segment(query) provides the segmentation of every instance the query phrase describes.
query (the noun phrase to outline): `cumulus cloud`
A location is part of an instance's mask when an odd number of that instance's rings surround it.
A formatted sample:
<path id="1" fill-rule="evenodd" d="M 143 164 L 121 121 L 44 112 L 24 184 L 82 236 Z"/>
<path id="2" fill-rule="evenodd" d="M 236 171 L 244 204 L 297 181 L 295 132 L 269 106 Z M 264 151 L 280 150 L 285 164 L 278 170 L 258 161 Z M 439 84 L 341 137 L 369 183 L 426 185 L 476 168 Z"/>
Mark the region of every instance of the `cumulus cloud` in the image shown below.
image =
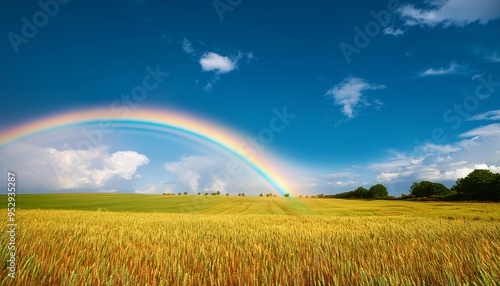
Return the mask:
<path id="1" fill-rule="evenodd" d="M 500 169 L 500 124 L 491 124 L 486 126 L 478 127 L 463 133 L 460 136 L 462 140 L 452 144 L 444 145 L 431 144 L 429 143 L 422 146 L 417 146 L 412 153 L 401 156 L 397 159 L 378 162 L 370 164 L 369 169 L 375 173 L 377 181 L 387 183 L 402 182 L 409 187 L 413 181 L 428 180 L 451 184 L 457 179 L 466 176 L 475 169 L 487 169 L 497 173 Z"/>
<path id="2" fill-rule="evenodd" d="M 454 26 L 464 26 L 468 24 L 475 23 L 485 24 L 500 17 L 500 2 L 497 0 L 483 0 L 479 2 L 467 0 L 430 0 L 427 8 L 418 8 L 411 4 L 404 5 L 399 8 L 398 12 L 407 26 L 412 26 L 416 25 L 434 27 L 440 25 L 445 27 Z"/>
<path id="3" fill-rule="evenodd" d="M 212 187 L 219 178 L 215 175 L 222 166 L 222 162 L 216 159 L 205 156 L 184 156 L 179 161 L 169 162 L 164 165 L 165 169 L 176 176 L 175 184 L 170 186 L 169 188 L 174 191 L 189 191 L 193 193 L 202 192 L 208 192 L 212 191 Z M 222 184 L 223 188 L 224 184 Z"/>
<path id="4" fill-rule="evenodd" d="M 423 72 L 418 75 L 421 77 L 432 76 L 436 76 L 454 74 L 458 74 L 464 72 L 465 67 L 454 62 L 451 62 L 448 67 L 441 67 L 436 69 L 434 68 L 430 68 Z"/>
<path id="5" fill-rule="evenodd" d="M 219 55 L 219 54 L 212 52 L 207 52 L 200 58 L 199 62 L 202 67 L 202 71 L 213 71 L 219 74 L 227 73 L 232 71 L 237 68 L 237 60 L 232 60 L 228 57 Z"/>
<path id="6" fill-rule="evenodd" d="M 110 153 L 108 147 L 103 146 L 91 148 L 87 150 L 79 150 L 71 149 L 61 150 L 54 148 L 43 148 L 36 146 L 27 146 L 22 149 L 30 151 L 22 153 L 16 155 L 12 165 L 3 167 L 14 168 L 23 173 L 25 189 L 33 189 L 39 191 L 44 191 L 69 190 L 80 189 L 111 192 L 114 188 L 107 188 L 107 183 L 114 179 L 130 180 L 137 174 L 137 170 L 140 166 L 148 164 L 149 160 L 145 155 L 132 151 L 121 151 Z"/>
<path id="7" fill-rule="evenodd" d="M 383 89 L 386 87 L 383 85 L 371 84 L 360 78 L 350 77 L 345 79 L 341 82 L 326 92 L 326 96 L 332 96 L 336 105 L 342 106 L 342 113 L 350 119 L 356 116 L 355 108 L 356 109 L 362 106 L 366 106 L 370 104 L 364 96 L 364 93 L 369 90 L 374 90 Z"/>
<path id="8" fill-rule="evenodd" d="M 381 182 L 390 182 L 396 179 L 400 176 L 400 173 L 388 172 L 382 172 L 376 177 L 376 181 Z"/>
<path id="9" fill-rule="evenodd" d="M 211 183 L 205 186 L 203 190 L 203 192 L 210 193 L 216 193 L 218 192 L 223 194 L 226 193 L 226 188 L 227 182 L 224 180 L 220 178 L 214 178 L 211 182 Z"/>
<path id="10" fill-rule="evenodd" d="M 138 194 L 156 194 L 156 190 L 157 190 L 156 186 L 152 184 L 147 184 L 147 185 L 141 188 L 135 188 L 134 192 Z"/>
<path id="11" fill-rule="evenodd" d="M 244 163 L 229 157 L 222 157 L 200 156 L 193 155 L 191 156 L 183 156 L 180 160 L 176 161 L 168 162 L 164 164 L 165 170 L 174 175 L 175 179 L 172 181 L 164 183 L 162 187 L 163 192 L 172 193 L 184 192 L 197 193 L 214 193 L 218 191 L 223 194 L 228 193 L 239 193 L 243 192 L 247 194 L 266 191 L 273 191 L 272 187 L 261 177 Z M 232 172 L 237 168 L 239 172 Z M 228 164 L 232 166 L 228 170 Z"/>
<path id="12" fill-rule="evenodd" d="M 210 74 L 210 78 L 202 88 L 205 92 L 209 92 L 213 89 L 215 85 L 221 78 L 221 74 L 226 74 L 233 71 L 238 68 L 240 63 L 244 63 L 248 64 L 255 59 L 253 53 L 249 52 L 249 53 L 238 51 L 237 55 L 223 56 L 214 52 L 210 52 L 204 53 L 202 57 L 198 60 L 204 72 L 213 72 Z"/>

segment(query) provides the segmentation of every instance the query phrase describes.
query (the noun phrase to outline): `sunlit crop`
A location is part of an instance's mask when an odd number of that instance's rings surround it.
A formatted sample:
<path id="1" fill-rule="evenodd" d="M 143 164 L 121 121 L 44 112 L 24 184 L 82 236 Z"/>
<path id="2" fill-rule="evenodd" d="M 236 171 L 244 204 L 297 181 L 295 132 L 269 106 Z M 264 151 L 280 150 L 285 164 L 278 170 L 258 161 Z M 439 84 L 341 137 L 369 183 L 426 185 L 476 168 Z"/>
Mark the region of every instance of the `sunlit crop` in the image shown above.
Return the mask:
<path id="1" fill-rule="evenodd" d="M 5 267 L 1 269 L 2 285 L 9 285 L 14 282 L 18 285 L 474 285 L 500 285 L 500 223 L 498 213 L 459 217 L 440 215 L 430 217 L 404 214 L 364 215 L 349 216 L 331 213 L 310 215 L 290 214 L 259 214 L 243 213 L 209 214 L 151 213 L 65 210 L 18 210 L 18 267 L 15 281 L 7 277 Z M 394 202 L 365 202 L 384 205 L 388 211 Z M 345 204 L 343 200 L 327 200 L 333 206 Z M 7 250 L 2 244 L 0 255 L 7 258 Z M 263 200 L 283 202 L 280 198 L 258 198 Z M 317 199 L 318 206 L 324 204 L 325 200 Z M 499 205 L 493 205 L 493 209 L 500 209 Z"/>

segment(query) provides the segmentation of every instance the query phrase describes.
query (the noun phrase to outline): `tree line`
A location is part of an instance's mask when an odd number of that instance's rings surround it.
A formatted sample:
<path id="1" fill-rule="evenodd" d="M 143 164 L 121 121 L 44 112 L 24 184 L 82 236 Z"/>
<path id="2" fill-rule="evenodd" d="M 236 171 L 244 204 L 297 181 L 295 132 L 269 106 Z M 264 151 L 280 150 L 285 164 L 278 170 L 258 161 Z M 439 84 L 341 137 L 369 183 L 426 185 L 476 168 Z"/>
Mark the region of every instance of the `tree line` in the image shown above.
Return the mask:
<path id="1" fill-rule="evenodd" d="M 404 197 L 423 198 L 422 197 L 452 200 L 468 200 L 491 201 L 500 201 L 500 174 L 491 172 L 490 170 L 480 169 L 476 169 L 465 177 L 463 178 L 459 178 L 453 186 L 449 189 L 442 184 L 428 181 L 424 181 L 413 183 L 410 189 L 410 195 L 401 195 Z"/>
<path id="2" fill-rule="evenodd" d="M 359 187 L 354 190 L 333 195 L 323 195 L 319 197 L 347 198 L 366 198 L 379 199 L 388 197 L 388 193 L 387 189 L 384 185 L 380 184 L 376 184 L 367 189 L 363 187 Z"/>
<path id="3" fill-rule="evenodd" d="M 500 174 L 491 172 L 490 170 L 477 169 L 463 178 L 459 178 L 451 188 L 447 188 L 444 184 L 428 181 L 414 182 L 410 188 L 410 194 L 401 194 L 400 199 L 408 199 L 427 198 L 449 200 L 468 200 L 491 201 L 500 201 Z M 354 190 L 333 195 L 319 195 L 311 197 L 326 198 L 345 198 L 349 199 L 353 198 L 366 199 L 372 198 L 377 199 L 391 198 L 396 199 L 395 197 L 389 197 L 385 186 L 381 184 L 377 184 L 367 189 L 363 187 L 359 187 Z"/>

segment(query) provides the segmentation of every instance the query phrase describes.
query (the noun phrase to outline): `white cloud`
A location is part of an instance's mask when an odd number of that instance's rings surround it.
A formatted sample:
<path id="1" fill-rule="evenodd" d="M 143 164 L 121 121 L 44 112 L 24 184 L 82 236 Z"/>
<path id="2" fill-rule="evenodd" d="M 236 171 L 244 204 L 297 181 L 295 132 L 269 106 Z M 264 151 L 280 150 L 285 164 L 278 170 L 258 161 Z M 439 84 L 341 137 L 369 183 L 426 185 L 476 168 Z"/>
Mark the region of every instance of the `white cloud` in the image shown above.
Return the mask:
<path id="1" fill-rule="evenodd" d="M 207 82 L 207 83 L 203 88 L 204 91 L 208 92 L 212 90 L 213 88 L 213 84 L 211 82 Z"/>
<path id="2" fill-rule="evenodd" d="M 378 85 L 372 84 L 365 82 L 363 79 L 352 77 L 345 79 L 331 89 L 326 92 L 326 95 L 333 96 L 334 101 L 336 105 L 342 106 L 342 113 L 349 118 L 353 118 L 356 116 L 355 109 L 363 105 L 369 105 L 368 101 L 363 97 L 365 91 L 372 90 L 384 89 L 386 87 L 383 85 Z"/>
<path id="3" fill-rule="evenodd" d="M 337 172 L 328 174 L 324 176 L 324 178 L 329 179 L 349 178 L 351 178 L 357 175 L 353 172 L 348 171 L 344 171 L 342 172 Z"/>
<path id="4" fill-rule="evenodd" d="M 212 52 L 205 53 L 200 59 L 199 62 L 202 67 L 203 71 L 213 71 L 219 74 L 227 73 L 232 71 L 237 68 L 237 60 L 232 60 L 228 57 L 219 55 L 219 54 Z"/>
<path id="5" fill-rule="evenodd" d="M 354 186 L 358 186 L 363 183 L 361 183 L 357 181 L 351 180 L 347 180 L 349 181 L 340 181 L 328 182 L 327 185 L 332 185 L 336 187 L 341 187 Z"/>
<path id="6" fill-rule="evenodd" d="M 202 87 L 205 92 L 210 92 L 215 86 L 220 79 L 220 75 L 229 73 L 239 68 L 241 63 L 247 64 L 255 60 L 256 58 L 252 52 L 247 52 L 237 51 L 237 53 L 225 53 L 229 55 L 225 56 L 215 52 L 204 52 L 202 56 L 198 58 L 198 53 L 191 42 L 187 39 L 183 37 L 182 44 L 183 50 L 193 58 L 196 57 L 196 61 L 200 64 L 203 72 L 211 72 L 209 75 L 210 77 Z M 203 49 L 206 49 L 205 45 L 198 41 L 203 47 Z M 200 80 L 196 79 L 196 84 L 200 84 Z"/>
<path id="7" fill-rule="evenodd" d="M 377 181 L 391 183 L 400 182 L 409 187 L 413 181 L 428 180 L 452 184 L 455 180 L 466 176 L 475 169 L 487 169 L 497 173 L 500 169 L 500 124 L 491 124 L 470 130 L 460 135 L 463 139 L 455 143 L 446 145 L 428 144 L 421 146 L 417 146 L 413 152 L 404 156 L 398 155 L 398 159 L 379 162 L 370 164 L 369 169 L 375 173 Z"/>
<path id="8" fill-rule="evenodd" d="M 115 179 L 131 180 L 137 173 L 137 169 L 141 166 L 149 163 L 149 159 L 145 156 L 134 151 L 122 151 L 110 153 L 107 147 L 104 146 L 92 148 L 87 150 L 77 150 L 73 149 L 61 150 L 53 148 L 41 148 L 37 146 L 26 146 L 21 149 L 27 151 L 12 156 L 14 164 L 7 166 L 1 165 L 4 167 L 14 168 L 20 171 L 25 179 L 24 184 L 26 189 L 31 189 L 37 191 L 71 190 L 78 189 L 101 191 L 111 191 L 115 188 L 110 188 L 107 183 Z"/>
<path id="9" fill-rule="evenodd" d="M 408 26 L 412 26 L 416 25 L 433 27 L 440 25 L 445 27 L 454 26 L 463 26 L 477 22 L 481 24 L 485 24 L 500 17 L 500 1 L 496 0 L 483 0 L 479 2 L 470 0 L 432 0 L 429 2 L 430 6 L 428 9 L 420 9 L 411 4 L 405 5 L 398 9 L 398 12 Z"/>
<path id="10" fill-rule="evenodd" d="M 206 192 L 220 192 L 224 194 L 228 192 L 234 194 L 243 192 L 247 194 L 274 191 L 274 189 L 260 176 L 252 169 L 242 162 L 231 157 L 192 156 L 184 156 L 178 161 L 167 162 L 164 166 L 166 170 L 175 176 L 175 180 L 163 184 L 161 188 L 165 192 L 170 193 L 187 192 L 191 193 Z M 239 171 L 234 173 L 235 166 Z"/>
<path id="11" fill-rule="evenodd" d="M 492 63 L 496 63 L 500 62 L 500 50 L 495 50 L 478 45 L 476 45 L 472 47 L 472 54 L 473 54 L 479 58 L 484 60 L 484 61 Z"/>
<path id="12" fill-rule="evenodd" d="M 388 27 L 383 30 L 384 35 L 391 35 L 396 37 L 404 34 L 405 32 L 404 30 L 400 29 L 399 28 L 395 29 L 392 27 Z"/>
<path id="13" fill-rule="evenodd" d="M 400 176 L 400 173 L 388 172 L 382 172 L 376 177 L 376 181 L 379 182 L 390 182 L 396 179 Z"/>
<path id="14" fill-rule="evenodd" d="M 212 180 L 211 184 L 207 185 L 203 190 L 203 192 L 214 193 L 220 192 L 222 194 L 226 193 L 226 188 L 227 182 L 225 181 L 220 178 L 216 178 Z"/>
<path id="15" fill-rule="evenodd" d="M 186 171 L 179 174 L 178 177 L 179 180 L 187 184 L 190 189 L 194 192 L 194 191 L 198 190 L 198 181 L 201 176 L 197 173 L 190 170 L 186 170 Z"/>
<path id="16" fill-rule="evenodd" d="M 493 111 L 488 111 L 471 117 L 466 120 L 470 121 L 474 121 L 487 120 L 495 121 L 500 120 L 500 110 L 491 110 Z"/>
<path id="17" fill-rule="evenodd" d="M 471 80 L 474 80 L 486 74 L 484 73 L 480 74 L 476 74 L 471 77 Z"/>
<path id="18" fill-rule="evenodd" d="M 148 184 L 142 188 L 135 188 L 135 190 L 134 192 L 138 194 L 156 194 L 156 190 L 157 190 L 156 186 L 152 184 Z"/>
<path id="19" fill-rule="evenodd" d="M 192 44 L 187 38 L 183 38 L 182 44 L 182 48 L 186 53 L 191 55 L 195 53 L 195 49 L 193 48 Z"/>
<path id="20" fill-rule="evenodd" d="M 460 137 L 466 138 L 470 137 L 483 136 L 489 136 L 498 137 L 500 134 L 500 123 L 493 123 L 495 124 L 491 124 L 484 126 L 482 126 L 460 134 Z"/>
<path id="21" fill-rule="evenodd" d="M 104 159 L 104 166 L 102 174 L 109 178 L 114 176 L 118 176 L 122 178 L 127 180 L 131 180 L 137 170 L 137 167 L 145 164 L 149 163 L 149 159 L 144 155 L 137 153 L 133 151 L 119 151 L 111 154 L 111 156 Z"/>
<path id="22" fill-rule="evenodd" d="M 489 54 L 485 55 L 485 59 L 491 62 L 495 62 L 496 63 L 500 62 L 500 51 L 498 50 L 494 50 L 496 51 L 491 52 L 491 54 Z"/>
<path id="23" fill-rule="evenodd" d="M 460 73 L 463 69 L 464 67 L 455 63 L 456 62 L 451 62 L 449 66 L 447 67 L 441 67 L 437 69 L 431 68 L 430 68 L 423 72 L 419 75 L 420 77 L 431 76 L 435 76 L 452 74 L 456 74 Z"/>
<path id="24" fill-rule="evenodd" d="M 212 186 L 217 179 L 210 175 L 215 174 L 221 167 L 221 162 L 213 158 L 210 158 L 206 156 L 183 156 L 180 161 L 169 162 L 164 165 L 166 170 L 170 172 L 176 176 L 175 187 L 170 187 L 176 190 L 178 189 L 183 192 L 188 191 L 195 193 L 211 189 L 207 186 Z"/>
<path id="25" fill-rule="evenodd" d="M 116 189 L 99 189 L 101 190 L 97 190 L 97 192 L 106 193 L 115 193 L 119 191 Z"/>
<path id="26" fill-rule="evenodd" d="M 418 148 L 420 148 L 423 152 L 428 153 L 437 153 L 439 154 L 444 153 L 448 153 L 455 152 L 460 150 L 460 147 L 449 145 L 441 145 L 430 143 L 426 143 L 425 145 L 417 147 Z"/>

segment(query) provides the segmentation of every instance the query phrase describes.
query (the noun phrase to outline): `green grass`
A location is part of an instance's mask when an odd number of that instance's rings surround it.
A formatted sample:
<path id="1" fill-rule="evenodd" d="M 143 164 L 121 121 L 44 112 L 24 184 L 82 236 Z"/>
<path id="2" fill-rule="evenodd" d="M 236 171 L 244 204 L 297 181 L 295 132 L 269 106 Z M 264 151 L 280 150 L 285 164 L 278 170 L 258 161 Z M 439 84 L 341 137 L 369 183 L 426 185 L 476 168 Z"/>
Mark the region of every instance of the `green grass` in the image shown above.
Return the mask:
<path id="1" fill-rule="evenodd" d="M 430 202 L 354 200 L 307 198 L 257 197 L 219 196 L 201 196 L 195 195 L 177 196 L 119 194 L 44 194 L 42 195 L 18 195 L 16 199 L 17 209 L 48 209 L 126 212 L 171 213 L 212 214 L 265 214 L 288 215 L 317 215 L 340 216 L 380 216 L 431 217 L 453 219 L 475 219 L 500 221 L 500 203 Z"/>

